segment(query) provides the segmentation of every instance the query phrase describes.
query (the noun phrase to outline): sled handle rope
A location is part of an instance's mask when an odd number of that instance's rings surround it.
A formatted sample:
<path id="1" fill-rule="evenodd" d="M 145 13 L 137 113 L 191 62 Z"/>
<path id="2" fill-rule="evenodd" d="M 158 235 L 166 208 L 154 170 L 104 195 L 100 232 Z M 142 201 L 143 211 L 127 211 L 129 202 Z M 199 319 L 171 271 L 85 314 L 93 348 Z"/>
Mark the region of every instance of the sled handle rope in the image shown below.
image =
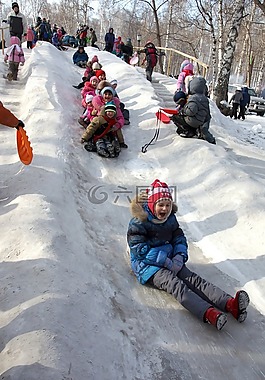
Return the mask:
<path id="1" fill-rule="evenodd" d="M 157 117 L 156 123 L 156 127 L 155 132 L 153 137 L 150 141 L 150 142 L 144 145 L 141 150 L 143 152 L 141 153 L 146 153 L 149 146 L 154 144 L 157 140 L 159 136 L 160 128 L 161 120 L 160 122 L 160 117 Z M 157 114 L 160 115 L 161 111 L 161 109 L 160 108 Z"/>
<path id="2" fill-rule="evenodd" d="M 17 136 L 16 134 L 17 140 L 17 151 L 20 159 L 23 164 L 28 165 L 32 162 L 33 156 L 33 150 L 31 146 L 30 147 L 30 142 L 28 139 L 28 137 L 25 131 L 22 127 L 19 127 L 17 130 Z"/>
<path id="3" fill-rule="evenodd" d="M 156 128 L 155 133 L 153 137 L 150 141 L 150 142 L 144 145 L 141 150 L 143 152 L 141 153 L 146 153 L 149 146 L 154 144 L 157 140 L 159 136 L 161 122 L 168 123 L 170 122 L 170 118 L 166 121 L 162 119 L 168 115 L 164 114 L 167 113 L 172 115 L 176 115 L 180 112 L 179 111 L 178 109 L 158 108 L 160 109 L 156 112 L 156 117 L 157 119 L 156 124 Z"/>

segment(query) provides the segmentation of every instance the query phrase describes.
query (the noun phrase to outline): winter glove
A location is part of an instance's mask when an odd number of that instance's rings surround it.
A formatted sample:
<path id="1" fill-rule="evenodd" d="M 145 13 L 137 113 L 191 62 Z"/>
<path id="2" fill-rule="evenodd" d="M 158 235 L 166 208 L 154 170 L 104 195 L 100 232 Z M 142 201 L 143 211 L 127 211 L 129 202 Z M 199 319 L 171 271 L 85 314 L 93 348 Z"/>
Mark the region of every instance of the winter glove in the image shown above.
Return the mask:
<path id="1" fill-rule="evenodd" d="M 119 126 L 120 125 L 116 124 L 112 126 L 111 131 L 115 132 L 116 131 L 119 129 Z"/>
<path id="2" fill-rule="evenodd" d="M 164 266 L 176 275 L 182 269 L 183 263 L 183 257 L 180 255 L 176 255 L 171 261 L 168 257 L 165 261 L 165 265 Z"/>
<path id="3" fill-rule="evenodd" d="M 172 260 L 173 265 L 171 271 L 175 273 L 173 274 L 176 274 L 181 270 L 183 266 L 183 262 L 184 258 L 179 254 L 177 254 Z"/>
<path id="4" fill-rule="evenodd" d="M 19 120 L 19 122 L 15 128 L 18 130 L 19 130 L 19 126 L 20 127 L 24 128 L 25 126 L 23 122 L 24 121 Z"/>

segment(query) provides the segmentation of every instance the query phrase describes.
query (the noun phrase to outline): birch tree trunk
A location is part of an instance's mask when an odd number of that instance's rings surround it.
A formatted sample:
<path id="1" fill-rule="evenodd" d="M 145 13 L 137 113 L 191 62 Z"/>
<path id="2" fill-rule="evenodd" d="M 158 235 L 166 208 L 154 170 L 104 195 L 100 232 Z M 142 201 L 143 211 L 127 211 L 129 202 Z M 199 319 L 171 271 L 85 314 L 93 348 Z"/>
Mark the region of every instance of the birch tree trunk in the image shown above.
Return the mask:
<path id="1" fill-rule="evenodd" d="M 168 47 L 169 45 L 169 35 L 171 27 L 172 22 L 173 6 L 172 0 L 171 0 L 169 4 L 169 13 L 168 20 L 167 24 L 166 33 L 165 47 Z M 168 58 L 167 56 L 164 60 L 163 67 L 163 71 L 165 74 L 167 66 L 168 62 Z"/>
<path id="2" fill-rule="evenodd" d="M 224 51 L 224 42 L 223 38 L 224 32 L 223 11 L 223 0 L 219 0 L 218 5 L 218 63 L 217 72 L 220 72 L 221 70 L 221 64 Z"/>
<path id="3" fill-rule="evenodd" d="M 245 0 L 239 0 L 236 4 L 234 14 L 232 20 L 232 25 L 228 35 L 228 39 L 225 47 L 220 70 L 218 73 L 216 84 L 214 90 L 214 99 L 218 107 L 222 100 L 227 100 L 228 85 L 230 76 L 231 68 L 234 56 L 235 48 L 239 30 L 243 17 L 243 13 L 245 4 Z"/>

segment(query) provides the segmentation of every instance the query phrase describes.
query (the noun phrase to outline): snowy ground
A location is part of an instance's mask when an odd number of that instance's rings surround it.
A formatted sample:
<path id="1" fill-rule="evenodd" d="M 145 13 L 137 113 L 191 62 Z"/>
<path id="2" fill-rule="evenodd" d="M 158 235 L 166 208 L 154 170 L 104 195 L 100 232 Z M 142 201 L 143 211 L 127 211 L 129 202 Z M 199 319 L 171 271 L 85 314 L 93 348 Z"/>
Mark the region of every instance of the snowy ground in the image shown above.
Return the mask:
<path id="1" fill-rule="evenodd" d="M 0 224 L 0 378 L 6 380 L 121 380 L 213 380 L 256 380 L 265 378 L 265 239 L 264 235 L 265 217 L 265 117 L 248 115 L 246 121 L 234 121 L 221 115 L 215 105 L 211 105 L 212 118 L 211 129 L 217 140 L 216 147 L 201 140 L 179 138 L 172 124 L 162 125 L 159 140 L 143 155 L 140 148 L 152 138 L 156 124 L 154 115 L 160 106 L 173 106 L 172 98 L 175 88 L 175 79 L 155 74 L 153 84 L 147 82 L 141 69 L 132 67 L 106 52 L 97 52 L 108 79 L 118 79 L 118 94 L 131 113 L 131 124 L 123 129 L 128 148 L 116 160 L 103 159 L 84 150 L 79 142 L 82 131 L 76 120 L 83 113 L 80 104 L 80 92 L 71 86 L 80 82 L 82 70 L 73 66 L 71 59 L 75 50 L 60 52 L 45 42 L 31 51 L 26 50 L 26 62 L 19 75 L 19 81 L 10 83 L 1 77 L 8 68 L 0 62 L 1 102 L 24 121 L 34 150 L 34 158 L 31 166 L 23 166 L 17 157 L 15 131 L 0 125 Z M 241 287 L 249 292 L 251 300 L 248 320 L 241 325 L 231 318 L 221 332 L 197 320 L 167 294 L 139 285 L 130 270 L 126 249 L 126 230 L 130 218 L 129 203 L 139 187 L 148 186 L 156 177 L 177 188 L 178 218 L 189 240 L 190 267 L 231 294 Z M 98 51 L 86 48 L 90 57 Z"/>

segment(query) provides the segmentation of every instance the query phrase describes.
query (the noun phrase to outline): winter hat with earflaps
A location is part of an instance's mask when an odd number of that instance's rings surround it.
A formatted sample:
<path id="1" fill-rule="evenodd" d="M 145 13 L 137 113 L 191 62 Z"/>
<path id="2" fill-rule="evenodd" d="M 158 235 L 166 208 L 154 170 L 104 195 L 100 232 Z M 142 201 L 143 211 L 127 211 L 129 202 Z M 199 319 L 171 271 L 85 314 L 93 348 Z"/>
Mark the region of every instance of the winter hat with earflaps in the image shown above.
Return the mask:
<path id="1" fill-rule="evenodd" d="M 12 9 L 16 8 L 15 7 L 19 8 L 19 6 L 17 2 L 13 2 L 12 5 Z"/>
<path id="2" fill-rule="evenodd" d="M 107 102 L 104 107 L 105 112 L 110 111 L 114 112 L 116 115 L 116 111 L 117 112 L 115 103 L 112 101 L 108 102 Z"/>
<path id="3" fill-rule="evenodd" d="M 147 190 L 148 202 L 147 200 L 148 207 L 152 213 L 153 215 L 154 213 L 155 204 L 159 201 L 164 200 L 168 200 L 172 201 L 172 195 L 168 186 L 166 183 L 162 182 L 158 179 L 156 179 Z"/>
<path id="4" fill-rule="evenodd" d="M 97 76 L 92 76 L 89 81 L 90 83 L 95 80 L 97 81 L 98 84 L 99 82 L 99 78 L 98 80 Z"/>

